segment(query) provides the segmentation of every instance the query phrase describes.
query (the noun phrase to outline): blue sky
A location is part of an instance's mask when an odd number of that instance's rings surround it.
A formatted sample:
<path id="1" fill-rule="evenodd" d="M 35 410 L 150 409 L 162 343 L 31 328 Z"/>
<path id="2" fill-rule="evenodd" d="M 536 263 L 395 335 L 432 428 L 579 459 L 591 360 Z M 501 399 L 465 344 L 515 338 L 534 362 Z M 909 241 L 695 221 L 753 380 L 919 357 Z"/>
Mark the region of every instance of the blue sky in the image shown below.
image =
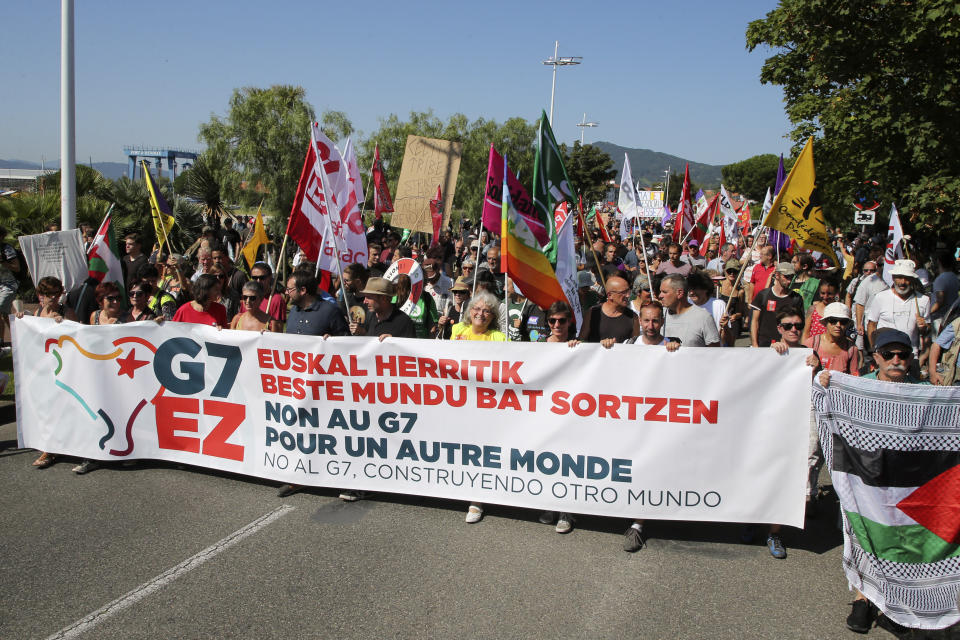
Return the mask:
<path id="1" fill-rule="evenodd" d="M 769 51 L 746 52 L 744 36 L 746 25 L 774 8 L 775 0 L 747 0 L 735 3 L 694 0 L 680 3 L 570 2 L 335 2 L 218 0 L 150 2 L 99 0 L 76 2 L 77 161 L 122 161 L 125 143 L 198 148 L 197 126 L 214 114 L 225 114 L 232 89 L 243 86 L 302 85 L 318 115 L 325 109 L 343 110 L 364 135 L 375 131 L 380 117 L 431 108 L 443 119 L 456 112 L 501 121 L 517 115 L 533 121 L 543 109 L 549 110 L 552 71 L 541 63 L 552 55 L 555 40 L 560 40 L 560 56 L 582 55 L 583 64 L 558 70 L 554 130 L 561 141 L 579 140 L 582 113 L 601 126 L 586 131 L 586 141 L 604 140 L 629 147 L 647 148 L 713 164 L 726 164 L 757 154 L 789 152 L 781 89 L 758 82 L 760 68 Z M 37 161 L 59 156 L 59 2 L 52 0 L 5 0 L 0 55 L 5 86 L 0 104 L 0 158 Z"/>

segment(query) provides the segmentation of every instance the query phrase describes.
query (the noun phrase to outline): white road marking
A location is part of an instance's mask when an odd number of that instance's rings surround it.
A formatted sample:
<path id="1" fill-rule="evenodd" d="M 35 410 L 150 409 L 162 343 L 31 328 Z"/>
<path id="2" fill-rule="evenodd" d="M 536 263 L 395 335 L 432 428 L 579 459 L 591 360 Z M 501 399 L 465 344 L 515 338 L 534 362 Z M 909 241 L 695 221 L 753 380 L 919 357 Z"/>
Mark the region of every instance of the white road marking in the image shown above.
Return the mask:
<path id="1" fill-rule="evenodd" d="M 182 575 L 202 565 L 224 551 L 293 510 L 293 506 L 285 505 L 255 520 L 152 579 L 74 623 L 49 636 L 47 640 L 63 640 L 78 637 L 113 616 L 167 585 Z"/>

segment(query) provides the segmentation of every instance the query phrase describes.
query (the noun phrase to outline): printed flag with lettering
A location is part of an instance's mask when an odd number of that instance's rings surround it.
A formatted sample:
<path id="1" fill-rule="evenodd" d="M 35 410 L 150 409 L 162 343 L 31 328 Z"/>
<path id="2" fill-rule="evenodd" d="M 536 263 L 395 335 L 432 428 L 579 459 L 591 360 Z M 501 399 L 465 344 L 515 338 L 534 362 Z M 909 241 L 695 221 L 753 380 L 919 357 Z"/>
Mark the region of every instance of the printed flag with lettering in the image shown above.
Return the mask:
<path id="1" fill-rule="evenodd" d="M 766 226 L 772 229 L 781 231 L 795 240 L 801 248 L 822 252 L 835 266 L 839 266 L 836 255 L 831 246 L 827 232 L 816 179 L 813 155 L 813 138 L 811 135 L 772 204 L 770 212 L 767 217 Z"/>
<path id="2" fill-rule="evenodd" d="M 887 285 L 893 287 L 892 272 L 895 261 L 904 257 L 904 253 L 902 244 L 903 236 L 903 231 L 899 219 L 898 211 L 895 205 L 891 205 L 891 209 L 886 246 L 884 256 L 884 263 L 882 276 Z"/>

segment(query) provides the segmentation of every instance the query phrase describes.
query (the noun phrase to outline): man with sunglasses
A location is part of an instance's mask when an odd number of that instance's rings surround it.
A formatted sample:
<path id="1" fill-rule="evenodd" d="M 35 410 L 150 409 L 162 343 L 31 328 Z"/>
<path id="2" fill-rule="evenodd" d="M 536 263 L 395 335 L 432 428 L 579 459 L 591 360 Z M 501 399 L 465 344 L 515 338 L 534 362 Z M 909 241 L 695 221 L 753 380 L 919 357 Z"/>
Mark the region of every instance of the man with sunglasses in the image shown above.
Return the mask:
<path id="1" fill-rule="evenodd" d="M 915 263 L 910 260 L 897 260 L 890 272 L 892 279 L 893 287 L 877 294 L 866 308 L 865 319 L 867 326 L 867 335 L 872 346 L 874 333 L 880 328 L 895 328 L 910 336 L 914 354 L 918 355 L 921 350 L 921 336 L 926 334 L 930 327 L 930 299 L 925 295 L 921 295 L 922 285 L 918 275 L 915 270 Z"/>
<path id="2" fill-rule="evenodd" d="M 877 366 L 876 370 L 863 376 L 866 379 L 874 379 L 887 382 L 927 385 L 931 383 L 914 378 L 910 373 L 914 354 L 913 354 L 911 337 L 902 331 L 892 328 L 882 328 L 875 331 L 873 358 Z M 876 614 L 876 608 L 858 589 L 852 605 L 852 610 L 846 621 L 848 628 L 859 633 L 868 633 Z M 819 376 L 820 384 L 824 387 L 829 387 L 831 371 L 825 370 Z M 895 473 L 896 469 L 890 468 L 886 473 Z"/>
<path id="3" fill-rule="evenodd" d="M 758 292 L 751 303 L 752 313 L 750 330 L 752 347 L 766 347 L 779 340 L 780 336 L 778 329 L 777 314 L 785 308 L 802 308 L 802 297 L 797 293 L 790 290 L 790 284 L 795 272 L 793 267 L 788 261 L 777 265 L 773 273 L 770 286 Z"/>
<path id="4" fill-rule="evenodd" d="M 629 338 L 640 335 L 638 316 L 630 309 L 630 284 L 621 276 L 611 276 L 605 282 L 606 299 L 603 303 L 593 306 L 585 313 L 579 339 L 585 342 L 599 342 L 605 346 L 615 343 L 622 343 Z"/>
<path id="5" fill-rule="evenodd" d="M 272 268 L 266 262 L 255 262 L 251 269 L 250 280 L 259 283 L 265 295 L 259 304 L 259 309 L 267 314 L 281 326 L 287 321 L 287 306 L 282 295 L 273 291 L 273 279 Z"/>

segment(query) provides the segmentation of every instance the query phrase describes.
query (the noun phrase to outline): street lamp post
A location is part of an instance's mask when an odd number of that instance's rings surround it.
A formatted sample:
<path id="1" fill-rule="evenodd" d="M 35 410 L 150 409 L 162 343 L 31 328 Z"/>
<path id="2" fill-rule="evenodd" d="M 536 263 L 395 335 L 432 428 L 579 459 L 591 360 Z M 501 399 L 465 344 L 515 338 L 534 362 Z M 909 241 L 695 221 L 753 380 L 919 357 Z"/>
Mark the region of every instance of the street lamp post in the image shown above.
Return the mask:
<path id="1" fill-rule="evenodd" d="M 553 57 L 543 61 L 543 65 L 553 66 L 553 73 L 550 110 L 549 120 L 552 128 L 554 108 L 554 102 L 556 82 L 557 66 L 569 66 L 581 64 L 582 56 L 574 56 L 558 57 L 558 41 L 555 41 L 555 51 Z"/>
<path id="2" fill-rule="evenodd" d="M 584 113 L 582 122 L 576 125 L 581 128 L 581 147 L 584 143 L 584 134 L 585 128 L 590 127 L 595 127 L 600 124 L 597 122 L 586 122 L 586 113 Z"/>

